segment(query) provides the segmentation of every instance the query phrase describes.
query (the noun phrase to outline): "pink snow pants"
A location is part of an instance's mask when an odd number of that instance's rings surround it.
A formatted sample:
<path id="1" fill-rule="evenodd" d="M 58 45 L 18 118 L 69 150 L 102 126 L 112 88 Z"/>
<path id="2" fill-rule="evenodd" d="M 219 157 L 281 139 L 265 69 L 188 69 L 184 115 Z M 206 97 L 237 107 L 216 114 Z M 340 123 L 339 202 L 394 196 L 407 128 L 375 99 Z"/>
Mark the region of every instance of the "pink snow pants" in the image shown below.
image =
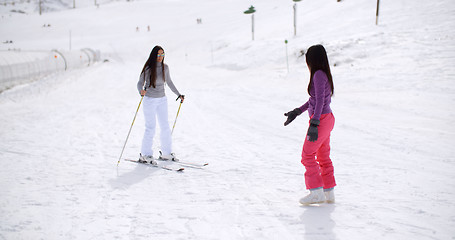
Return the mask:
<path id="1" fill-rule="evenodd" d="M 320 120 L 320 124 L 318 127 L 318 138 L 316 142 L 311 142 L 306 139 L 303 146 L 301 163 L 305 166 L 306 170 L 304 175 L 305 179 L 306 189 L 312 189 L 322 187 L 326 189 L 332 188 L 336 186 L 334 175 L 334 168 L 330 156 L 330 135 L 335 123 L 335 119 L 333 113 L 331 113 L 321 115 Z"/>

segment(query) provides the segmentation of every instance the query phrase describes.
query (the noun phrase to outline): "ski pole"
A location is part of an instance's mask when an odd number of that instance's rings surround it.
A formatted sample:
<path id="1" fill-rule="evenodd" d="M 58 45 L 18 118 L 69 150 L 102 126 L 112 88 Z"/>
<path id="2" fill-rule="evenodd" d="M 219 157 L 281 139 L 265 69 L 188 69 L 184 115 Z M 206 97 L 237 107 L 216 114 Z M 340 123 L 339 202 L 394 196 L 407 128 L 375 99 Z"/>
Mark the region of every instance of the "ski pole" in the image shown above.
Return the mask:
<path id="1" fill-rule="evenodd" d="M 141 98 L 135 114 L 130 128 L 122 150 L 120 156 L 118 160 L 117 166 L 119 166 L 120 161 L 124 151 L 126 145 L 130 134 L 133 126 L 139 109 L 141 104 L 144 97 L 144 96 L 143 94 Z M 145 88 L 144 89 L 145 91 Z"/>
<path id="2" fill-rule="evenodd" d="M 179 114 L 181 106 L 183 102 L 183 100 L 181 100 L 180 103 L 176 116 L 173 127 L 171 133 L 172 136 L 177 120 L 177 118 Z"/>

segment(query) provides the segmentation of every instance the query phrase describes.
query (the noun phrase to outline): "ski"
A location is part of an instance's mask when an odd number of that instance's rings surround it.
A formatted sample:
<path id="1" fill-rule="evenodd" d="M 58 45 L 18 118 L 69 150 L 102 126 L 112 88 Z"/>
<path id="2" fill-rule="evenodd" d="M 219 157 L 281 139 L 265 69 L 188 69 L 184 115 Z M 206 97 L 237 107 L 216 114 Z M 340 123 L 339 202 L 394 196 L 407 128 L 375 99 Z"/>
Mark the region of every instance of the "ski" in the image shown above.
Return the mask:
<path id="1" fill-rule="evenodd" d="M 179 162 L 175 162 L 181 165 L 185 165 L 189 167 L 203 168 L 204 167 L 208 165 L 208 163 L 201 163 L 203 164 L 189 162 L 181 161 L 177 161 Z"/>
<path id="2" fill-rule="evenodd" d="M 191 165 L 183 163 L 176 162 L 178 165 L 189 168 L 200 169 L 204 169 L 204 167 L 202 166 L 195 165 Z"/>
<path id="3" fill-rule="evenodd" d="M 140 164 L 146 165 L 152 167 L 160 168 L 166 170 L 179 172 L 183 172 L 184 168 L 183 167 L 179 168 L 174 168 L 166 166 L 160 165 L 155 165 L 157 166 L 148 163 L 142 162 L 137 161 L 139 160 L 125 159 L 123 160 L 133 162 Z"/>
<path id="4" fill-rule="evenodd" d="M 162 153 L 160 150 L 160 155 L 157 160 L 162 161 L 172 161 L 180 165 L 193 168 L 197 168 L 201 169 L 209 164 L 207 163 L 203 163 L 201 164 L 189 162 L 184 161 L 180 161 L 178 158 L 178 161 L 174 161 L 170 159 L 166 159 L 161 157 Z M 170 155 L 174 156 L 173 154 Z"/>
<path id="5" fill-rule="evenodd" d="M 202 168 L 208 165 L 208 163 L 205 163 L 201 164 L 189 162 L 183 161 L 175 161 L 161 158 L 160 156 L 157 160 L 160 161 L 171 161 L 178 164 L 182 166 L 193 168 L 204 169 Z"/>

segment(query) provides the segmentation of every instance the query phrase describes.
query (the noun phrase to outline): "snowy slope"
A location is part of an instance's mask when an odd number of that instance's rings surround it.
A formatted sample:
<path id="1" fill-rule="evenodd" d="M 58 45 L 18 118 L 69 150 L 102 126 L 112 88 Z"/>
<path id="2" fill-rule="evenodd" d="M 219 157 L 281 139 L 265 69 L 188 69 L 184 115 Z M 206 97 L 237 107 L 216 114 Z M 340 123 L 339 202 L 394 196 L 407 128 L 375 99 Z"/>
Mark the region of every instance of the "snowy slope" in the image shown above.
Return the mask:
<path id="1" fill-rule="evenodd" d="M 68 49 L 70 30 L 73 50 L 88 47 L 99 50 L 109 61 L 84 69 L 58 73 L 30 84 L 20 86 L 0 94 L 0 239 L 455 239 L 454 173 L 455 169 L 455 128 L 453 124 L 455 99 L 455 5 L 453 1 L 381 1 L 379 25 L 375 26 L 375 1 L 347 0 L 342 2 L 309 0 L 298 3 L 298 37 L 293 36 L 292 1 L 202 1 L 167 0 L 153 1 L 112 2 L 96 8 L 87 4 L 79 8 L 45 13 L 9 14 L 0 20 L 0 36 L 14 41 L 14 45 L 1 45 L 0 49 L 17 48 L 28 50 Z M 174 151 L 185 161 L 210 163 L 204 170 L 187 168 L 182 174 L 121 162 L 117 169 L 116 163 L 140 99 L 135 88 L 140 70 L 152 47 L 158 44 L 163 46 L 174 83 L 186 97 L 174 133 Z M 335 95 L 331 102 L 337 122 L 332 135 L 332 158 L 335 168 L 337 204 L 301 207 L 297 200 L 306 194 L 300 155 L 308 119 L 305 114 L 285 128 L 283 113 L 303 104 L 307 99 L 306 88 L 309 76 L 301 51 L 316 43 L 324 43 L 328 52 L 335 83 Z M 135 158 L 139 151 L 145 122 L 140 110 L 123 156 Z M 242 13 L 252 4 L 257 8 L 255 41 L 251 41 L 251 17 Z M 171 91 L 167 91 L 169 99 L 169 121 L 173 122 L 178 105 Z M 286 68 L 284 39 L 288 39 L 290 73 Z M 202 18 L 203 24 L 196 24 L 196 18 Z M 51 24 L 51 28 L 42 28 L 45 23 Z"/>

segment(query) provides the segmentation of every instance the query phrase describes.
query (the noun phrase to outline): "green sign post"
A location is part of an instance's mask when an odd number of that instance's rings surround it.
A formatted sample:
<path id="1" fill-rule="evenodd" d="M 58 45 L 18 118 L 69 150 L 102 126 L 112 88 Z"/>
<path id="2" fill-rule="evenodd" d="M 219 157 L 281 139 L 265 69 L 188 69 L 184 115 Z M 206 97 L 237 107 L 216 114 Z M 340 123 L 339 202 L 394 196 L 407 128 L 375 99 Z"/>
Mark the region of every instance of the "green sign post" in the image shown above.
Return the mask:
<path id="1" fill-rule="evenodd" d="M 252 16 L 252 40 L 254 40 L 254 12 L 256 12 L 256 11 L 252 5 L 251 5 L 249 9 L 245 11 L 244 10 L 244 14 L 251 14 Z"/>
<path id="2" fill-rule="evenodd" d="M 288 57 L 288 47 L 287 49 L 288 40 L 285 40 L 286 52 L 286 56 L 287 70 L 289 74 L 289 70 Z"/>

